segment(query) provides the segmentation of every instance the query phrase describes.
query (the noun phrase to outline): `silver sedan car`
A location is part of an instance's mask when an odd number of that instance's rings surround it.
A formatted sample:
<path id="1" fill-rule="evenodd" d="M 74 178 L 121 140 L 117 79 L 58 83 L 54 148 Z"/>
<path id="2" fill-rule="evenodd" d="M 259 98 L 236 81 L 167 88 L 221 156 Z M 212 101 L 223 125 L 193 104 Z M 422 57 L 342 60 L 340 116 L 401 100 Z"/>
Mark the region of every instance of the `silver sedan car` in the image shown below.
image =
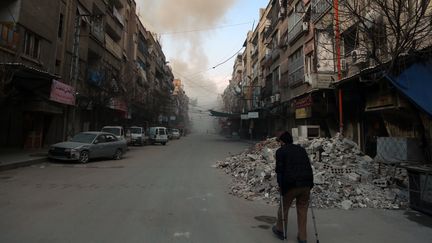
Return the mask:
<path id="1" fill-rule="evenodd" d="M 81 163 L 87 163 L 90 159 L 99 158 L 112 158 L 118 160 L 122 158 L 123 153 L 125 153 L 127 149 L 127 144 L 126 140 L 119 140 L 114 134 L 103 132 L 83 132 L 76 135 L 69 141 L 51 145 L 48 155 L 49 158 L 58 160 L 71 161 L 77 161 Z"/>

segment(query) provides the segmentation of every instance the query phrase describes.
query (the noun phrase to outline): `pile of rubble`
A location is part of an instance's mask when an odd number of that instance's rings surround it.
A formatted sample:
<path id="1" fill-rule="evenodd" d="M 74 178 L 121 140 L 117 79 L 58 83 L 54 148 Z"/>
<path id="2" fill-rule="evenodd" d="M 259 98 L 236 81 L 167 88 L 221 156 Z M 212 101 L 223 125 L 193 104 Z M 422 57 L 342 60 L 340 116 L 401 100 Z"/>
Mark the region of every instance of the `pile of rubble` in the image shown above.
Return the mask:
<path id="1" fill-rule="evenodd" d="M 372 158 L 363 154 L 355 143 L 339 136 L 332 138 L 319 138 L 311 140 L 297 141 L 308 152 L 314 172 L 313 205 L 319 208 L 377 208 L 394 209 L 403 208 L 408 205 L 408 199 L 406 191 L 393 186 L 396 182 L 400 184 L 407 184 L 408 177 L 406 171 L 392 167 L 384 166 L 374 162 Z M 240 154 L 218 162 L 216 166 L 234 177 L 230 190 L 231 194 L 251 200 L 264 200 L 269 203 L 278 203 L 278 189 L 276 179 L 274 154 L 279 145 L 275 138 L 272 138 L 257 144 L 250 149 Z"/>

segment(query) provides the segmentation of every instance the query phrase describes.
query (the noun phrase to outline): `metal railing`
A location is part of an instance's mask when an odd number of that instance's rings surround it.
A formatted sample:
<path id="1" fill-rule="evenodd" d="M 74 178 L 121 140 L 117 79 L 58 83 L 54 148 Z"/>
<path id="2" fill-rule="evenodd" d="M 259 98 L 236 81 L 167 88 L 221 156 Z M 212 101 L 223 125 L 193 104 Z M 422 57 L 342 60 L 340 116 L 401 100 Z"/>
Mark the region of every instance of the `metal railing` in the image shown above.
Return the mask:
<path id="1" fill-rule="evenodd" d="M 288 33 L 288 42 L 290 43 L 298 37 L 303 31 L 303 21 L 301 20 L 299 21 L 298 21 Z"/>
<path id="2" fill-rule="evenodd" d="M 312 10 L 311 20 L 314 22 L 321 18 L 323 15 L 324 14 L 329 11 L 331 7 L 330 0 L 312 0 L 311 4 L 312 6 L 311 10 Z"/>

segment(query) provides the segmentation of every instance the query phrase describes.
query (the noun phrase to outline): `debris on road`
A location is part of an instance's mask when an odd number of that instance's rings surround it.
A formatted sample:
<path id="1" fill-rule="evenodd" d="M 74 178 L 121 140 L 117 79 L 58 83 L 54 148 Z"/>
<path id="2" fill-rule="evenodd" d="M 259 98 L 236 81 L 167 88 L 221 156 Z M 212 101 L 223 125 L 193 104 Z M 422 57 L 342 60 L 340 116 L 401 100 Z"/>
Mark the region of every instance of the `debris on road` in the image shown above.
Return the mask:
<path id="1" fill-rule="evenodd" d="M 361 152 L 356 143 L 350 140 L 337 135 L 333 138 L 318 138 L 310 140 L 302 140 L 297 143 L 305 148 L 310 158 L 314 173 L 313 203 L 316 208 L 341 208 L 345 209 L 358 208 L 373 208 L 396 209 L 407 207 L 408 202 L 407 192 L 396 187 L 389 186 L 395 182 L 402 184 L 407 184 L 408 176 L 405 170 L 400 169 L 375 163 L 373 159 Z M 275 137 L 256 144 L 250 149 L 238 155 L 232 156 L 216 164 L 217 168 L 223 169 L 228 174 L 233 176 L 233 182 L 230 187 L 231 194 L 250 200 L 263 200 L 269 203 L 274 204 L 278 202 L 279 195 L 276 179 L 274 154 L 279 145 Z"/>

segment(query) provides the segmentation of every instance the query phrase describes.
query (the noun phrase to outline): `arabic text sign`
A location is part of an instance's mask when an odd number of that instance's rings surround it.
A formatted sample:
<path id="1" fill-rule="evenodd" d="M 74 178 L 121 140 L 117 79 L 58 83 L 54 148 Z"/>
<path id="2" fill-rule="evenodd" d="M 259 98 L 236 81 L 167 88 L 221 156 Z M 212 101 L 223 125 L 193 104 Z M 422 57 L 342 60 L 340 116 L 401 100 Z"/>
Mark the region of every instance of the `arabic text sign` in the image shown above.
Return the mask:
<path id="1" fill-rule="evenodd" d="M 56 80 L 53 80 L 52 83 L 51 87 L 50 100 L 60 103 L 74 106 L 75 104 L 75 89 L 72 87 Z"/>

